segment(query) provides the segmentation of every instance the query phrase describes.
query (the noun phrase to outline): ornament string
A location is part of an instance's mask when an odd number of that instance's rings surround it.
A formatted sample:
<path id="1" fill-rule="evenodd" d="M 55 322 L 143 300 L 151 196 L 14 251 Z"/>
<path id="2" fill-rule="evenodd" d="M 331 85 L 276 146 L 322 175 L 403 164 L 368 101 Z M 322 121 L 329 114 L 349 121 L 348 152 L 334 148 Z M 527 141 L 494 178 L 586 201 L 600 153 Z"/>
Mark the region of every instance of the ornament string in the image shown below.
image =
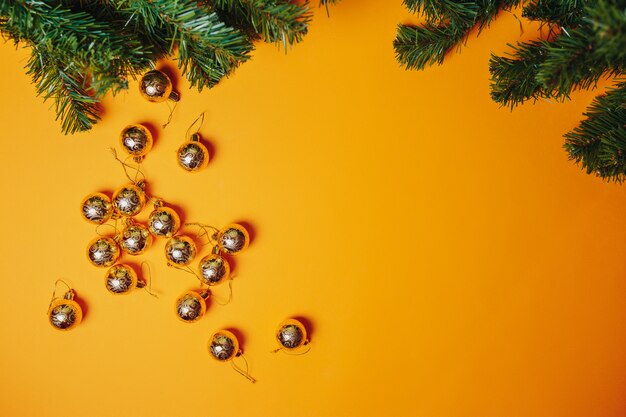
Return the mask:
<path id="1" fill-rule="evenodd" d="M 57 279 L 55 282 L 52 297 L 50 301 L 49 306 L 47 311 L 49 311 L 51 306 L 55 299 L 57 299 L 56 293 L 58 289 L 58 283 L 62 283 L 67 287 L 69 292 L 73 291 L 72 290 L 71 286 L 65 281 L 62 279 Z"/>
<path id="2" fill-rule="evenodd" d="M 164 129 L 169 125 L 172 119 L 174 111 L 175 110 L 178 103 L 178 100 L 176 100 L 174 106 L 172 107 L 169 102 L 170 101 L 166 101 L 166 103 L 170 111 L 167 121 L 162 127 Z"/>
<path id="3" fill-rule="evenodd" d="M 245 364 L 245 371 L 238 366 L 234 363 L 234 357 L 231 363 L 231 367 L 237 372 L 241 375 L 248 379 L 251 383 L 255 383 L 256 381 L 253 377 L 249 375 L 249 368 L 248 363 L 246 359 L 243 355 L 244 354 L 240 354 L 236 357 L 241 357 L 243 360 Z"/>
<path id="4" fill-rule="evenodd" d="M 168 261 L 167 266 L 170 267 L 186 272 L 195 276 L 200 282 L 204 284 L 202 280 L 198 274 L 188 266 L 182 267 L 180 267 L 176 265 L 169 262 Z"/>
<path id="5" fill-rule="evenodd" d="M 203 247 L 209 244 L 216 242 L 215 236 L 219 233 L 218 229 L 212 226 L 199 223 L 185 223 L 184 226 L 193 226 L 197 227 L 203 231 L 198 237 L 199 238 L 206 236 L 209 242 L 201 244 Z M 213 233 L 210 233 L 209 230 L 213 230 Z"/>
<path id="6" fill-rule="evenodd" d="M 113 224 L 106 223 L 98 225 L 95 230 L 97 235 L 102 237 L 106 237 L 108 233 L 101 232 L 101 228 L 104 227 L 108 227 L 113 228 L 115 232 L 114 234 L 114 238 L 118 238 L 121 233 L 121 230 L 117 228 L 118 223 L 118 219 L 116 218 Z"/>
<path id="7" fill-rule="evenodd" d="M 287 355 L 294 356 L 298 356 L 306 354 L 311 350 L 311 343 L 307 340 L 304 344 L 307 348 L 305 351 L 297 353 L 291 353 L 281 347 L 273 350 L 272 349 L 271 353 L 277 353 L 280 351 Z"/>
<path id="8" fill-rule="evenodd" d="M 155 298 L 159 298 L 157 294 L 156 293 L 152 291 L 152 277 L 150 265 L 146 262 L 148 261 L 144 261 L 140 264 L 140 268 L 143 276 L 144 266 L 145 266 L 147 270 L 147 275 L 146 273 L 147 279 L 144 280 L 147 281 L 147 285 L 143 287 L 146 291 L 149 294 Z"/>
<path id="9" fill-rule="evenodd" d="M 186 140 L 190 137 L 189 133 L 193 126 L 199 121 L 200 121 L 198 128 L 195 133 L 198 133 L 202 127 L 204 122 L 205 114 L 203 111 L 194 121 L 188 128 L 185 134 L 185 138 Z"/>
<path id="10" fill-rule="evenodd" d="M 213 296 L 213 297 L 218 305 L 225 306 L 229 304 L 232 300 L 232 279 L 229 279 L 228 281 L 229 293 L 228 298 L 226 302 L 220 301 L 217 297 Z"/>
<path id="11" fill-rule="evenodd" d="M 145 175 L 141 169 L 139 164 L 136 164 L 136 166 L 132 166 L 126 161 L 133 156 L 129 156 L 126 160 L 121 160 L 117 155 L 117 151 L 113 148 L 109 148 L 115 160 L 119 162 L 122 166 L 125 174 L 129 181 L 134 184 L 138 183 L 137 179 L 140 174 L 143 180 L 145 180 Z M 129 174 L 128 169 L 132 169 L 136 171 L 133 179 Z"/>

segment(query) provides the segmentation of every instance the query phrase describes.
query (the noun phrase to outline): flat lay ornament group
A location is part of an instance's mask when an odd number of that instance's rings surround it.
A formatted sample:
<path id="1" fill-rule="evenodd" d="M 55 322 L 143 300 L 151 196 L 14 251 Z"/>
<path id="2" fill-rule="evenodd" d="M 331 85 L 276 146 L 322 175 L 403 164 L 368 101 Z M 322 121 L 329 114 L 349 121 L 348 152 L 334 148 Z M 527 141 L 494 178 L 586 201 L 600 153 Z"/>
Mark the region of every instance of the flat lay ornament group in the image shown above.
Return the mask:
<path id="1" fill-rule="evenodd" d="M 176 298 L 173 311 L 183 323 L 196 323 L 206 314 L 206 301 L 211 295 L 211 288 L 227 282 L 230 290 L 228 301 L 217 303 L 223 305 L 229 304 L 232 294 L 231 268 L 228 256 L 237 256 L 248 248 L 250 237 L 245 227 L 235 223 L 219 228 L 200 223 L 181 223 L 179 214 L 162 199 L 151 196 L 146 192 L 146 181 L 141 170 L 141 163 L 153 146 L 152 133 L 144 126 L 135 123 L 124 128 L 120 135 L 119 144 L 128 157 L 122 161 L 113 149 L 114 158 L 121 163 L 129 182 L 118 187 L 111 196 L 101 192 L 94 192 L 84 197 L 80 206 L 81 215 L 87 222 L 96 225 L 96 237 L 87 245 L 86 252 L 88 263 L 104 270 L 104 287 L 112 295 L 127 295 L 140 288 L 157 297 L 151 290 L 149 275 L 141 278 L 132 266 L 119 261 L 122 256 L 138 256 L 148 251 L 155 239 L 166 239 L 164 255 L 167 265 L 194 275 L 200 283 L 200 289 L 188 291 Z M 83 310 L 75 300 L 74 289 L 63 280 L 57 280 L 47 315 L 50 324 L 55 330 L 66 331 L 76 328 L 83 318 Z M 234 369 L 250 381 L 255 382 L 248 372 L 248 365 L 236 336 L 227 329 L 216 330 L 209 338 L 207 348 L 210 357 L 221 362 L 229 362 Z M 292 318 L 280 323 L 274 336 L 279 347 L 273 351 L 299 355 L 308 352 L 309 342 L 306 329 L 302 322 Z M 141 95 L 151 102 L 160 103 L 168 100 L 178 102 L 180 95 L 173 91 L 171 80 L 161 71 L 153 70 L 143 75 L 139 85 Z M 177 150 L 177 164 L 187 172 L 197 172 L 208 166 L 209 153 L 196 131 Z M 204 238 L 212 249 L 209 254 L 200 258 L 195 268 L 190 267 L 199 256 L 205 243 L 199 247 L 191 237 L 181 232 L 184 227 L 195 227 L 203 232 L 197 238 Z M 134 218 L 150 204 L 152 209 L 145 225 Z M 63 296 L 57 296 L 57 286 L 61 283 L 68 287 Z M 234 359 L 240 357 L 244 360 L 245 369 L 236 365 Z M 107 226 L 115 232 L 111 237 L 101 232 Z M 129 169 L 136 171 L 134 178 L 129 175 Z M 203 113 L 192 125 L 204 118 Z M 142 272 L 147 265 L 144 261 L 141 265 Z M 135 165 L 128 163 L 131 158 Z"/>

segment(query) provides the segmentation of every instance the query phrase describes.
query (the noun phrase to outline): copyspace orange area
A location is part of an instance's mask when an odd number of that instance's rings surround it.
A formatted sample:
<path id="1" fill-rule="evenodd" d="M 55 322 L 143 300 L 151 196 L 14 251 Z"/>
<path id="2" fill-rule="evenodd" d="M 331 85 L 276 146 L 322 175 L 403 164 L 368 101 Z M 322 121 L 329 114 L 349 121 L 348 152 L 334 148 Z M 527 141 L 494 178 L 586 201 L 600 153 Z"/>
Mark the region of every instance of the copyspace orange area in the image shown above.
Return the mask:
<path id="1" fill-rule="evenodd" d="M 8 417 L 79 416 L 302 416 L 412 416 L 577 417 L 626 415 L 626 329 L 626 225 L 624 188 L 587 175 L 566 159 L 562 135 L 574 127 L 597 92 L 580 92 L 568 103 L 532 102 L 513 111 L 499 108 L 489 98 L 488 58 L 521 37 L 516 16 L 506 12 L 443 66 L 407 73 L 395 62 L 392 42 L 398 22 L 416 21 L 398 1 L 344 0 L 327 15 L 317 9 L 308 37 L 286 55 L 273 45 L 259 44 L 252 60 L 213 90 L 197 93 L 179 75 L 175 82 L 182 97 L 169 127 L 161 129 L 169 108 L 142 100 L 133 81 L 128 91 L 105 99 L 103 119 L 92 132 L 68 137 L 61 134 L 50 103 L 41 102 L 23 69 L 28 53 L 8 43 L 1 46 L 0 88 L 3 92 L 0 213 L 2 297 L 0 305 L 0 415 Z M 104 271 L 87 264 L 85 246 L 95 235 L 94 227 L 80 219 L 79 202 L 91 191 L 109 192 L 126 182 L 123 171 L 110 155 L 122 128 L 135 121 L 156 126 L 155 146 L 143 164 L 150 190 L 182 211 L 183 220 L 221 226 L 234 221 L 247 222 L 254 237 L 248 250 L 236 258 L 233 300 L 227 307 L 210 302 L 205 318 L 191 326 L 180 322 L 174 314 L 174 298 L 199 285 L 193 276 L 166 266 L 161 239 L 141 258 L 150 262 L 156 299 L 143 291 L 115 298 L 104 287 Z M 71 282 L 86 310 L 83 324 L 66 334 L 52 330 L 45 317 L 54 281 L 60 277 Z M 211 333 L 222 328 L 236 329 L 256 385 L 209 357 L 206 346 Z M 209 166 L 192 176 L 176 166 L 174 155 L 189 125 L 204 111 L 207 117 L 200 132 L 212 152 Z M 275 347 L 274 331 L 281 320 L 296 316 L 309 319 L 312 344 L 308 355 L 270 354 Z M 525 22 L 523 38 L 533 38 L 538 28 Z M 227 287 L 217 287 L 216 297 L 226 298 Z M 160 65 L 175 70 L 174 61 Z"/>

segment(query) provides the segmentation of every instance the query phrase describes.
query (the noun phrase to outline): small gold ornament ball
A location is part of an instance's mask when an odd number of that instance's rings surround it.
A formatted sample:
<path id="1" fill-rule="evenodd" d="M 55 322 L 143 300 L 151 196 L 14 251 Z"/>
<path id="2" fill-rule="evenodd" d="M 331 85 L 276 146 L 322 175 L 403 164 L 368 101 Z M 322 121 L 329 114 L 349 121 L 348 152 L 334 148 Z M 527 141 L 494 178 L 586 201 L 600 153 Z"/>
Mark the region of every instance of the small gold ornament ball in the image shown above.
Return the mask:
<path id="1" fill-rule="evenodd" d="M 205 145 L 204 145 L 198 141 L 189 141 L 184 143 L 178 148 L 177 155 L 177 159 L 179 166 L 188 172 L 196 172 L 206 167 L 209 161 L 209 152 Z"/>
<path id="2" fill-rule="evenodd" d="M 165 248 L 166 259 L 171 263 L 180 266 L 185 266 L 192 262 L 196 255 L 196 246 L 192 239 L 186 236 L 174 236 L 167 241 Z"/>
<path id="3" fill-rule="evenodd" d="M 201 295 L 192 291 L 188 291 L 176 300 L 176 313 L 180 320 L 187 323 L 192 323 L 201 319 L 204 315 L 206 311 L 206 306 L 205 297 L 209 297 L 209 293 L 205 292 Z"/>
<path id="4" fill-rule="evenodd" d="M 127 265 L 123 264 L 118 264 L 110 268 L 105 275 L 105 285 L 108 291 L 114 294 L 127 294 L 135 288 L 137 287 L 138 280 L 135 271 Z"/>
<path id="5" fill-rule="evenodd" d="M 82 310 L 78 303 L 73 300 L 73 296 L 71 292 L 68 292 L 64 298 L 54 300 L 50 306 L 48 312 L 49 323 L 57 330 L 67 331 L 72 329 L 81 323 L 82 317 Z"/>
<path id="6" fill-rule="evenodd" d="M 150 232 L 157 237 L 165 237 L 170 238 L 180 229 L 180 218 L 176 212 L 176 211 L 168 207 L 158 207 L 149 215 L 148 222 L 148 227 Z"/>
<path id="7" fill-rule="evenodd" d="M 218 245 L 220 250 L 232 255 L 237 255 L 246 249 L 249 244 L 249 235 L 245 228 L 238 224 L 230 224 L 219 232 L 218 237 Z"/>
<path id="8" fill-rule="evenodd" d="M 117 189 L 114 193 L 112 201 L 113 202 L 113 206 L 116 212 L 123 216 L 132 217 L 138 214 L 145 207 L 145 193 L 139 186 L 132 184 L 127 184 Z"/>
<path id="9" fill-rule="evenodd" d="M 169 77 L 163 72 L 157 70 L 153 70 L 144 74 L 139 84 L 141 95 L 146 99 L 151 102 L 159 103 L 169 99 L 176 101 L 178 101 L 178 94 L 172 91 L 172 83 Z"/>
<path id="10" fill-rule="evenodd" d="M 108 221 L 111 217 L 113 213 L 113 207 L 110 199 L 106 194 L 96 192 L 98 193 L 91 193 L 84 198 L 81 204 L 81 213 L 84 219 L 95 224 L 102 224 Z"/>
<path id="11" fill-rule="evenodd" d="M 277 331 L 276 337 L 281 347 L 288 349 L 295 349 L 302 346 L 307 343 L 307 335 L 305 327 L 300 321 L 293 319 L 289 319 L 282 322 Z"/>
<path id="12" fill-rule="evenodd" d="M 98 237 L 90 242 L 87 249 L 87 256 L 89 261 L 96 267 L 110 267 L 116 262 L 120 254 L 120 250 L 116 242 L 112 238 L 104 237 Z"/>
<path id="13" fill-rule="evenodd" d="M 226 330 L 221 330 L 211 335 L 208 345 L 208 350 L 212 358 L 224 362 L 231 360 L 240 353 L 238 340 L 234 334 Z"/>
<path id="14" fill-rule="evenodd" d="M 136 157 L 143 157 L 150 151 L 153 145 L 153 139 L 151 133 L 145 126 L 138 124 L 134 124 L 126 127 L 122 130 L 120 137 L 120 146 L 129 154 Z"/>
<path id="15" fill-rule="evenodd" d="M 131 255 L 139 255 L 145 252 L 150 246 L 152 241 L 152 237 L 147 227 L 141 224 L 133 224 L 128 225 L 122 230 L 121 235 L 120 247 L 125 252 Z"/>
<path id="16" fill-rule="evenodd" d="M 230 275 L 230 265 L 224 258 L 216 254 L 211 254 L 201 259 L 199 266 L 200 272 L 200 276 L 203 282 L 210 286 L 216 285 L 228 279 Z"/>

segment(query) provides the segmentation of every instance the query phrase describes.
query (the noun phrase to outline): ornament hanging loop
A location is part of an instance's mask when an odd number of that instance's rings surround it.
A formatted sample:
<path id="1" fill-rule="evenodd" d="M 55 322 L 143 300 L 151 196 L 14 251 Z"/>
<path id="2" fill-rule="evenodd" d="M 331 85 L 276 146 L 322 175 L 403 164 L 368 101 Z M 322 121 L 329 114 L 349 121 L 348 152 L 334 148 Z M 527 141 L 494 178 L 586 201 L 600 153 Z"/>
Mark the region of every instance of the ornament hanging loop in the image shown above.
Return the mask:
<path id="1" fill-rule="evenodd" d="M 65 280 L 61 279 L 57 279 L 55 282 L 53 291 L 49 306 L 47 311 L 49 311 L 51 306 L 55 299 L 59 298 L 56 294 L 60 282 L 61 283 L 63 284 L 68 288 L 63 297 L 65 299 L 72 300 L 74 297 L 74 293 L 72 288 Z"/>
<path id="2" fill-rule="evenodd" d="M 214 297 L 216 303 L 222 306 L 225 306 L 229 304 L 232 300 L 232 279 L 229 279 L 228 281 L 229 293 L 227 301 L 223 302 L 222 301 L 218 301 L 218 299 Z"/>
<path id="3" fill-rule="evenodd" d="M 203 231 L 198 237 L 199 238 L 206 236 L 209 244 L 217 243 L 217 236 L 219 232 L 219 229 L 209 225 L 193 222 L 195 223 L 185 223 L 184 226 L 193 226 L 197 227 Z M 217 253 L 214 254 L 219 254 L 219 252 Z M 213 231 L 211 232 L 208 231 Z"/>
<path id="4" fill-rule="evenodd" d="M 135 166 L 129 165 L 126 161 L 133 156 L 129 156 L 126 160 L 122 160 L 118 157 L 117 152 L 114 148 L 109 148 L 115 160 L 119 162 L 122 166 L 125 174 L 128 180 L 133 184 L 138 185 L 143 182 L 145 182 L 145 174 L 141 170 L 139 163 Z M 129 174 L 128 169 L 132 169 L 136 171 L 133 179 Z M 137 182 L 138 175 L 141 175 L 142 179 Z"/>
<path id="5" fill-rule="evenodd" d="M 252 383 L 256 383 L 256 379 L 253 378 L 249 373 L 249 368 L 248 363 L 242 352 L 243 351 L 239 351 L 236 356 L 236 358 L 237 358 L 241 357 L 243 360 L 245 364 L 245 370 L 241 369 L 240 367 L 235 364 L 234 360 L 235 358 L 230 362 L 233 369 Z"/>
<path id="6" fill-rule="evenodd" d="M 152 277 L 150 265 L 145 261 L 140 264 L 140 268 L 142 272 L 142 277 L 143 281 L 137 281 L 137 288 L 142 288 L 149 294 L 155 298 L 159 298 L 157 294 L 152 290 Z M 143 278 L 144 265 L 149 273 L 146 274 L 147 278 Z"/>
<path id="7" fill-rule="evenodd" d="M 305 340 L 301 346 L 306 347 L 306 350 L 301 352 L 296 353 L 292 353 L 288 351 L 284 348 L 280 347 L 271 351 L 271 353 L 277 353 L 282 351 L 285 354 L 291 356 L 298 356 L 308 354 L 311 349 L 311 344 L 309 340 Z"/>
<path id="8" fill-rule="evenodd" d="M 185 134 L 185 138 L 189 138 L 189 140 L 195 141 L 199 141 L 200 138 L 199 133 L 200 129 L 201 129 L 204 122 L 205 114 L 203 111 L 192 123 L 188 128 Z M 198 127 L 195 133 L 193 133 L 190 137 L 189 133 L 190 131 L 193 127 L 198 121 L 200 122 Z"/>

